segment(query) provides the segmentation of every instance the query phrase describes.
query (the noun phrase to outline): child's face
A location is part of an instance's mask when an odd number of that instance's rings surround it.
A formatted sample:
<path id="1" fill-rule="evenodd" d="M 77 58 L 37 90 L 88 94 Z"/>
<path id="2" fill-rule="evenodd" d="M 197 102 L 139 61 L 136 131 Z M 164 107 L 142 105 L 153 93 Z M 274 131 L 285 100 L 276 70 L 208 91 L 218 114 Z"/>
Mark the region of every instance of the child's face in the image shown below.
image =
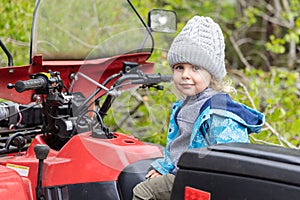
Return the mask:
<path id="1" fill-rule="evenodd" d="M 207 71 L 202 67 L 197 66 L 187 63 L 181 63 L 173 66 L 173 80 L 176 87 L 181 93 L 187 96 L 192 96 L 201 92 L 206 89 L 209 85 L 211 80 L 211 76 L 209 72 Z"/>

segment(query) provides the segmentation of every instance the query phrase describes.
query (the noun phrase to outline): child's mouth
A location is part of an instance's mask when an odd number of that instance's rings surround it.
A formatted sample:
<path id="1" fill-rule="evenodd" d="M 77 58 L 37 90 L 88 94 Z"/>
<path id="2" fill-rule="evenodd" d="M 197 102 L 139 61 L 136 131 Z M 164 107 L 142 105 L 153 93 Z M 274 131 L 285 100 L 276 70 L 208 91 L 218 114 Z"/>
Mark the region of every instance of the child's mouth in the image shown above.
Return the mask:
<path id="1" fill-rule="evenodd" d="M 180 84 L 183 88 L 188 89 L 194 86 L 194 84 Z"/>

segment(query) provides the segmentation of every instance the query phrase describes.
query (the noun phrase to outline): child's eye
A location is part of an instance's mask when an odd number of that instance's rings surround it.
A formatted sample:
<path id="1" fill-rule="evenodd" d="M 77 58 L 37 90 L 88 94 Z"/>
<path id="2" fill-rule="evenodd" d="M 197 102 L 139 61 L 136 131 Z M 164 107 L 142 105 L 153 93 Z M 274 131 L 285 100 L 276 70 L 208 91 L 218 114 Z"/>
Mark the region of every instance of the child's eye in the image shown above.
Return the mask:
<path id="1" fill-rule="evenodd" d="M 174 70 L 182 70 L 184 67 L 181 65 L 175 65 L 174 68 Z"/>
<path id="2" fill-rule="evenodd" d="M 194 65 L 193 67 L 194 68 L 192 69 L 196 71 L 202 69 L 202 67 Z"/>

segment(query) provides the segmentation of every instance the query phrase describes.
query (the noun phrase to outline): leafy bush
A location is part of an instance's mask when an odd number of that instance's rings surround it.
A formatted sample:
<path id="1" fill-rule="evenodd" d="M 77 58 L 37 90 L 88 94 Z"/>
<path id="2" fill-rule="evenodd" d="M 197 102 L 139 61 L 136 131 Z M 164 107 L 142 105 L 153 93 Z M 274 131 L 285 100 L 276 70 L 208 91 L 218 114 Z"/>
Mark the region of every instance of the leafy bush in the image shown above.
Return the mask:
<path id="1" fill-rule="evenodd" d="M 0 26 L 0 38 L 7 47 L 11 53 L 14 59 L 14 65 L 24 65 L 29 63 L 29 43 L 30 39 L 32 18 L 33 14 L 34 6 L 35 1 L 14 1 L 0 0 L 0 11 L 1 15 Z M 0 66 L 7 66 L 7 59 L 4 53 L 1 50 L 0 57 Z"/>
<path id="2" fill-rule="evenodd" d="M 254 142 L 265 143 L 271 143 L 283 146 L 294 147 L 299 147 L 299 140 L 300 120 L 299 116 L 300 112 L 299 87 L 298 83 L 299 75 L 298 71 L 289 71 L 284 68 L 272 68 L 270 72 L 265 72 L 261 70 L 253 69 L 244 71 L 244 78 L 235 81 L 238 91 L 237 95 L 234 99 L 251 107 L 258 109 L 266 115 L 266 124 L 261 134 L 253 134 L 252 138 Z"/>

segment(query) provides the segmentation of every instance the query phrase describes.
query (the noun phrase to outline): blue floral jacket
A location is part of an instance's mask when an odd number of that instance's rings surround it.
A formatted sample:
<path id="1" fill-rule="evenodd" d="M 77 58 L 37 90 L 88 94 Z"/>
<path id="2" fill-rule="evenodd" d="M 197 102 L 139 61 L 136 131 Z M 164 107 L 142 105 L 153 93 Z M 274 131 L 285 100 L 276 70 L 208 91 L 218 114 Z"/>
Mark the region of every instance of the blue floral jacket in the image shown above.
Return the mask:
<path id="1" fill-rule="evenodd" d="M 248 134 L 260 132 L 265 120 L 265 116 L 261 113 L 237 102 L 231 100 L 227 94 L 217 94 L 205 102 L 199 112 L 199 115 L 194 124 L 192 131 L 188 148 L 199 148 L 221 143 L 240 142 L 249 143 Z M 166 147 L 164 151 L 164 158 L 160 158 L 151 163 L 152 167 L 162 174 L 172 173 L 176 173 L 176 168 L 171 159 L 169 150 L 170 144 L 180 133 L 176 121 L 176 116 L 184 101 L 178 101 L 173 104 L 172 112 L 171 114 Z"/>

